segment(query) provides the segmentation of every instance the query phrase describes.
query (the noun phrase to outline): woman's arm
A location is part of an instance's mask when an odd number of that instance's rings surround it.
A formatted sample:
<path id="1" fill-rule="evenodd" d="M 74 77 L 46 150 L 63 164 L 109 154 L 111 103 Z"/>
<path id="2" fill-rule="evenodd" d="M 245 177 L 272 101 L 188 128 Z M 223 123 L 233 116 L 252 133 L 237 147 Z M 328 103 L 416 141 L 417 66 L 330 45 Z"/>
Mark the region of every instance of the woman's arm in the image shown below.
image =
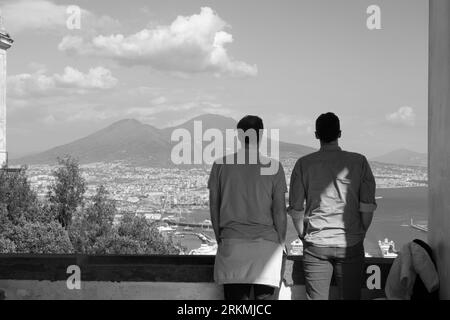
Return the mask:
<path id="1" fill-rule="evenodd" d="M 220 216 L 220 198 L 219 193 L 215 190 L 211 190 L 210 188 L 210 195 L 209 199 L 210 203 L 210 212 L 211 220 L 216 240 L 219 245 L 220 239 L 220 224 L 219 220 Z"/>
<path id="2" fill-rule="evenodd" d="M 282 245 L 284 245 L 286 240 L 287 226 L 287 217 L 286 208 L 285 195 L 284 190 L 280 190 L 280 191 L 275 193 L 273 197 L 273 205 L 272 212 L 274 224 L 276 230 L 278 234 L 279 240 Z"/>

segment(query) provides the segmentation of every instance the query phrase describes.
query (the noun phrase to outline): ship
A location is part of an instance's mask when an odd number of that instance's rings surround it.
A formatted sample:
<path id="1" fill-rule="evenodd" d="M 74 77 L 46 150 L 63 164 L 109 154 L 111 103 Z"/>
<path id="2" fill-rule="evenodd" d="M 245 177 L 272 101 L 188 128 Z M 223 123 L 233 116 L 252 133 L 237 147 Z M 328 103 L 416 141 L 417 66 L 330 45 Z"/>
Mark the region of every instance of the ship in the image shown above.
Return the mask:
<path id="1" fill-rule="evenodd" d="M 301 240 L 299 239 L 297 239 L 290 243 L 291 247 L 291 248 L 289 252 L 290 255 L 296 256 L 303 255 L 303 244 Z"/>
<path id="2" fill-rule="evenodd" d="M 378 241 L 379 249 L 380 247 L 381 254 L 383 258 L 396 258 L 398 255 L 398 253 L 396 249 L 395 248 L 395 242 L 386 238 L 382 241 Z"/>

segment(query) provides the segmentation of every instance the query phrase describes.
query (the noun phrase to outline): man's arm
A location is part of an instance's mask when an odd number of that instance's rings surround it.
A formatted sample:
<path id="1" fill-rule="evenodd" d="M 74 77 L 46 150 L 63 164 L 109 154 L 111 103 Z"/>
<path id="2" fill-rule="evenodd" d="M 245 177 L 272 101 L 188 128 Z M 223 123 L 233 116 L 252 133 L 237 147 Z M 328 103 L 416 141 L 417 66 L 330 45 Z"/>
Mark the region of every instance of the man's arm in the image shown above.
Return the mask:
<path id="1" fill-rule="evenodd" d="M 304 212 L 302 211 L 296 211 L 292 209 L 288 212 L 291 216 L 294 227 L 300 239 L 301 238 L 302 239 L 304 235 Z"/>
<path id="2" fill-rule="evenodd" d="M 292 172 L 290 181 L 289 200 L 289 207 L 288 212 L 292 219 L 295 228 L 299 237 L 303 239 L 304 233 L 304 201 L 306 196 L 305 193 L 305 188 L 304 188 L 301 168 L 300 161 L 298 161 L 295 166 Z"/>
<path id="3" fill-rule="evenodd" d="M 374 211 L 376 210 L 377 206 L 375 197 L 376 193 L 376 182 L 369 164 L 366 158 L 364 158 L 362 172 L 362 178 L 360 192 L 360 207 L 359 209 L 361 217 L 361 223 L 366 234 L 372 222 Z"/>
<path id="4" fill-rule="evenodd" d="M 361 212 L 361 216 L 362 226 L 366 234 L 372 222 L 374 212 Z"/>

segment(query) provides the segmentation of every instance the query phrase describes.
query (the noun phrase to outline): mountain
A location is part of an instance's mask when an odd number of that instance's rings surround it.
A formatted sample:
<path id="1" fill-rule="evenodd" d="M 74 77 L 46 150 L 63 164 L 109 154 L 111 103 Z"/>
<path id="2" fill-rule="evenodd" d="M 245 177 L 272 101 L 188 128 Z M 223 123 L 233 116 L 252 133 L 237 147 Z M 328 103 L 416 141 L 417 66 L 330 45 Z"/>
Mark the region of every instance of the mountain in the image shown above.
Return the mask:
<path id="1" fill-rule="evenodd" d="M 163 130 L 170 140 L 170 136 L 174 129 L 182 128 L 187 130 L 192 133 L 194 130 L 194 124 L 197 120 L 202 122 L 202 128 L 203 132 L 211 128 L 215 129 L 219 129 L 221 132 L 225 132 L 226 129 L 236 129 L 237 121 L 232 118 L 219 115 L 211 114 L 205 114 L 192 119 L 178 126 L 164 129 Z M 298 144 L 288 143 L 280 141 L 279 143 L 280 153 L 281 155 L 291 154 L 297 156 L 301 156 L 309 154 L 318 150 L 307 146 Z M 210 142 L 205 142 L 204 145 L 208 144 Z M 270 148 L 270 143 L 268 140 L 268 144 Z"/>
<path id="2" fill-rule="evenodd" d="M 53 148 L 44 152 L 24 157 L 10 161 L 15 164 L 54 164 L 57 158 L 66 155 L 74 155 L 81 163 L 100 162 L 109 162 L 117 160 L 128 160 L 139 164 L 156 165 L 166 165 L 170 163 L 170 156 L 172 147 L 179 142 L 171 142 L 172 132 L 176 129 L 187 129 L 193 138 L 195 121 L 201 121 L 203 134 L 207 129 L 215 128 L 223 132 L 227 129 L 235 129 L 237 124 L 234 119 L 217 115 L 207 114 L 192 119 L 177 126 L 159 129 L 132 119 L 121 120 L 103 129 L 85 137 L 64 145 Z M 298 156 L 306 155 L 316 150 L 302 145 L 280 142 L 280 155 L 287 154 Z M 204 141 L 204 146 L 210 143 Z"/>
<path id="3" fill-rule="evenodd" d="M 223 132 L 227 129 L 236 129 L 237 121 L 232 118 L 214 114 L 204 114 L 206 115 L 201 115 L 191 119 L 186 122 L 176 126 L 163 129 L 162 130 L 169 138 L 173 130 L 183 128 L 181 129 L 186 129 L 192 133 L 194 129 L 194 122 L 201 121 L 202 125 L 202 130 L 205 131 L 212 128 L 217 129 Z"/>
<path id="4" fill-rule="evenodd" d="M 373 161 L 384 163 L 401 165 L 410 166 L 415 166 L 426 167 L 428 162 L 428 155 L 425 153 L 420 153 L 413 151 L 405 149 L 399 149 L 378 157 L 371 159 Z"/>
<path id="5" fill-rule="evenodd" d="M 60 146 L 56 147 L 44 152 L 14 160 L 11 162 L 21 164 L 50 164 L 55 163 L 57 158 L 66 155 L 74 155 L 82 163 L 121 160 L 125 159 L 138 160 L 146 159 L 156 162 L 166 161 L 170 153 L 170 147 L 160 130 L 149 125 L 143 124 L 136 120 L 127 119 L 119 121 L 103 129 L 76 141 Z"/>

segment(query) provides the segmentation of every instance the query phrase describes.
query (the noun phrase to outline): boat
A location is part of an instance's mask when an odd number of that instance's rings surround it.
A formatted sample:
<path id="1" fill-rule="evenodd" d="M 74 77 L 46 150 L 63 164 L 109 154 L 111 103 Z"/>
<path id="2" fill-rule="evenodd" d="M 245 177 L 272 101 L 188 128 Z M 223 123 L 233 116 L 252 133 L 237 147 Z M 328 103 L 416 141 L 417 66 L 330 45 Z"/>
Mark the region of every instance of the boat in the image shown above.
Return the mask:
<path id="1" fill-rule="evenodd" d="M 382 257 L 385 258 L 396 258 L 398 255 L 398 253 L 396 249 L 395 248 L 395 242 L 386 238 L 383 241 L 379 240 L 378 243 L 381 253 Z"/>
<path id="2" fill-rule="evenodd" d="M 216 255 L 217 251 L 217 244 L 211 245 L 205 244 L 207 243 L 202 243 L 200 247 L 196 249 L 191 250 L 189 253 L 189 255 Z"/>
<path id="3" fill-rule="evenodd" d="M 291 248 L 289 252 L 290 255 L 303 255 L 303 242 L 299 239 L 297 239 L 290 243 L 291 247 Z"/>
<path id="4" fill-rule="evenodd" d="M 202 229 L 204 228 L 208 229 L 212 228 L 212 224 L 211 220 L 205 220 L 200 224 Z"/>
<path id="5" fill-rule="evenodd" d="M 410 224 L 410 228 L 411 227 L 420 231 L 424 232 L 428 232 L 428 228 L 427 224 L 419 224 L 414 222 L 413 218 L 411 218 Z"/>

